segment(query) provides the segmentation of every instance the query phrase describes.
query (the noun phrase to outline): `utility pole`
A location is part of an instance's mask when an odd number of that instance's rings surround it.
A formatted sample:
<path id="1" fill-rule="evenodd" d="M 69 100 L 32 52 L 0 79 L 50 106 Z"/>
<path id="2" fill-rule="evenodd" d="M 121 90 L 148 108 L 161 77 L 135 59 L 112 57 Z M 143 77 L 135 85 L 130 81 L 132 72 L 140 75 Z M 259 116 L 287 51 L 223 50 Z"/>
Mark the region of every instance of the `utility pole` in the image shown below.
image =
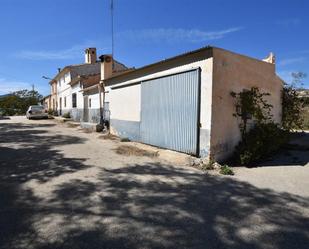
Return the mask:
<path id="1" fill-rule="evenodd" d="M 114 59 L 114 1 L 112 0 L 111 1 L 110 7 L 111 11 L 111 35 L 112 37 L 111 36 L 112 40 L 112 59 Z M 112 60 L 112 68 L 114 71 L 114 60 Z"/>

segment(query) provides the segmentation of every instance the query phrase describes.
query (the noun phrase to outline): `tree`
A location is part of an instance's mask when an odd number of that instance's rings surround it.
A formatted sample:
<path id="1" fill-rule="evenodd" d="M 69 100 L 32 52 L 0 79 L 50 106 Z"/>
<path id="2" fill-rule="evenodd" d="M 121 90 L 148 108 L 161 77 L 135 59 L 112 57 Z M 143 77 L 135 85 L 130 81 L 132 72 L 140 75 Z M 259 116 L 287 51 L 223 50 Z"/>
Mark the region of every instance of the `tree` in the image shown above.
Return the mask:
<path id="1" fill-rule="evenodd" d="M 285 82 L 282 93 L 282 127 L 286 130 L 303 129 L 303 115 L 302 111 L 304 106 L 304 101 L 300 98 L 297 90 L 299 86 L 303 84 L 304 77 L 306 79 L 306 74 L 302 72 L 295 72 L 291 74 L 292 78 L 292 82 L 289 84 Z"/>
<path id="2" fill-rule="evenodd" d="M 24 89 L 26 90 L 17 91 L 0 99 L 0 109 L 2 110 L 2 114 L 4 115 L 8 115 L 25 114 L 25 113 L 30 105 L 37 105 L 40 101 L 42 99 L 42 95 L 37 92 L 38 91 L 32 90 L 28 90 Z"/>

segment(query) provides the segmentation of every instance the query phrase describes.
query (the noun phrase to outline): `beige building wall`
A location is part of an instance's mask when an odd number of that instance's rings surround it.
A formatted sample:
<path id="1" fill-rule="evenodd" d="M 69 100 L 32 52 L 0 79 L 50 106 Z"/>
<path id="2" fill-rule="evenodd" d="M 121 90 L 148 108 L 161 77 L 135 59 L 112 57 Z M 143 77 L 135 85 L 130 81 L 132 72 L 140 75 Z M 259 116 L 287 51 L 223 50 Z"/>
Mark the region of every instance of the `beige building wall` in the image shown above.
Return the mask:
<path id="1" fill-rule="evenodd" d="M 213 83 L 211 132 L 210 137 L 211 151 L 210 155 L 215 159 L 219 161 L 224 160 L 232 154 L 235 147 L 240 140 L 239 124 L 237 119 L 232 115 L 235 111 L 234 99 L 230 94 L 232 91 L 237 93 L 245 89 L 249 89 L 252 87 L 259 87 L 261 91 L 270 93 L 269 103 L 273 105 L 273 113 L 275 122 L 281 123 L 281 99 L 282 81 L 276 76 L 274 64 L 269 63 L 237 54 L 218 48 L 213 48 Z"/>
<path id="2" fill-rule="evenodd" d="M 46 110 L 52 109 L 51 108 L 51 96 L 47 96 L 49 97 L 45 97 L 43 101 L 43 105 Z"/>

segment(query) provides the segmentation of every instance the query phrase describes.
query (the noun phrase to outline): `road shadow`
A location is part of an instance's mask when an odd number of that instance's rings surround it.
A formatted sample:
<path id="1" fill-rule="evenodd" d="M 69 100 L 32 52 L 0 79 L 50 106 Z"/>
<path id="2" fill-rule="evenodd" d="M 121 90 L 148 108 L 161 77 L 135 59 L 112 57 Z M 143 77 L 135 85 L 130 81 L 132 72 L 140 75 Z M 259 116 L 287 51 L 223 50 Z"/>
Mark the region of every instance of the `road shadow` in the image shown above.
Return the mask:
<path id="1" fill-rule="evenodd" d="M 6 116 L 0 116 L 0 120 L 10 120 L 10 117 Z"/>
<path id="2" fill-rule="evenodd" d="M 74 136 L 54 135 L 49 135 L 46 129 L 51 129 L 55 124 L 35 124 L 27 125 L 19 123 L 12 123 L 8 124 L 0 123 L 0 248 L 31 248 L 31 244 L 22 246 L 19 244 L 15 244 L 16 241 L 25 238 L 32 240 L 36 240 L 36 232 L 32 225 L 34 215 L 38 212 L 38 208 L 42 200 L 34 195 L 32 189 L 25 189 L 23 184 L 30 181 L 47 182 L 59 176 L 76 172 L 91 167 L 84 164 L 85 159 L 65 158 L 59 151 L 55 149 L 57 145 L 74 144 L 80 144 L 85 143 L 83 139 Z M 44 215 L 48 215 L 48 211 L 45 211 Z"/>
<path id="3" fill-rule="evenodd" d="M 298 132 L 291 134 L 291 138 L 289 143 L 272 156 L 252 166 L 260 167 L 275 166 L 305 166 L 309 164 L 309 132 Z"/>
<path id="4" fill-rule="evenodd" d="M 62 217 L 56 224 L 62 229 L 60 234 L 55 230 L 48 231 L 59 239 L 53 242 L 39 242 L 35 248 L 53 249 L 58 248 L 163 248 L 219 248 L 246 249 L 253 248 L 304 249 L 309 247 L 309 221 L 308 212 L 309 198 L 257 188 L 247 183 L 238 181 L 231 177 L 210 176 L 198 171 L 190 171 L 168 165 L 148 163 L 131 165 L 117 169 L 102 170 L 95 180 L 72 180 L 58 186 L 53 192 L 54 197 L 44 204 L 48 209 L 49 215 Z M 38 220 L 46 214 L 42 211 L 36 214 Z"/>
<path id="5" fill-rule="evenodd" d="M 20 148 L 6 147 L 0 149 L 0 249 L 83 249 L 124 248 L 128 249 L 157 248 L 192 248 L 203 249 L 207 248 L 256 249 L 272 248 L 289 249 L 309 249 L 309 217 L 308 212 L 309 198 L 256 187 L 231 177 L 211 176 L 197 170 L 178 167 L 161 163 L 128 164 L 120 168 L 107 167 L 100 169 L 96 175 L 82 179 L 70 179 L 53 187 L 49 198 L 38 197 L 31 189 L 24 188 L 24 183 L 31 181 L 50 183 L 55 177 L 90 168 L 81 159 L 66 158 L 58 151 L 51 148 L 58 145 L 84 143 L 83 139 L 75 137 L 58 135 L 48 136 L 45 131 L 40 132 L 29 129 L 26 134 L 18 128 L 13 132 L 0 130 L 0 137 L 5 136 L 12 145 L 14 139 L 25 146 Z M 36 141 L 30 146 L 31 141 Z"/>

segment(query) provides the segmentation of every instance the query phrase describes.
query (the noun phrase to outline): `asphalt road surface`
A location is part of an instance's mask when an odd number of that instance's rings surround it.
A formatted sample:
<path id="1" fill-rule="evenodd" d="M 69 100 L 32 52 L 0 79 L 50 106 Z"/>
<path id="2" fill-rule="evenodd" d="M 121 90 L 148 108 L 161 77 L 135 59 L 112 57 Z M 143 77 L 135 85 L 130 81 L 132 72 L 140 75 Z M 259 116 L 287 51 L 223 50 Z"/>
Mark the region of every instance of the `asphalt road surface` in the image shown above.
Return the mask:
<path id="1" fill-rule="evenodd" d="M 75 128 L 70 128 L 50 120 L 33 120 L 29 121 L 22 117 L 15 117 L 8 120 L 0 120 L 0 249 L 44 249 L 139 248 L 186 248 L 275 249 L 309 249 L 309 168 L 306 162 L 295 162 L 295 165 L 282 165 L 278 163 L 252 169 L 240 168 L 236 169 L 236 176 L 231 177 L 209 174 L 190 167 L 177 165 L 155 158 L 117 155 L 114 150 L 122 142 L 98 139 L 99 134 L 89 134 Z"/>

